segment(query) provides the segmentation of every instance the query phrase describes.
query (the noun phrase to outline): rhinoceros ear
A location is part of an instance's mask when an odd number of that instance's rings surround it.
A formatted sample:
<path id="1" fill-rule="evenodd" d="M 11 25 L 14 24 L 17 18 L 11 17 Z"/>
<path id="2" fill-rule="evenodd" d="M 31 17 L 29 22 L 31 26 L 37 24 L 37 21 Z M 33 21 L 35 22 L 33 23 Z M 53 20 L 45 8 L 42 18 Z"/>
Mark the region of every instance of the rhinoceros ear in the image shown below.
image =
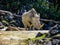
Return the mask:
<path id="1" fill-rule="evenodd" d="M 31 10 L 35 10 L 33 7 Z"/>
<path id="2" fill-rule="evenodd" d="M 33 8 L 30 10 L 35 13 L 37 13 L 35 9 Z"/>

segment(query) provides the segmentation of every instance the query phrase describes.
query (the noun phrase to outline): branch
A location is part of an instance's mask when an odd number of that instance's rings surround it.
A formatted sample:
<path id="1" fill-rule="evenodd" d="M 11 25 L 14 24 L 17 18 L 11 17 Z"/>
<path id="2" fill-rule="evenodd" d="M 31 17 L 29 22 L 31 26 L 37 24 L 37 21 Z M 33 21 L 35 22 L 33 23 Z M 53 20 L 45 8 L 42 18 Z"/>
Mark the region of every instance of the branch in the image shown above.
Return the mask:
<path id="1" fill-rule="evenodd" d="M 0 29 L 0 31 L 5 31 L 9 28 L 7 27 L 2 28 L 4 29 Z"/>
<path id="2" fill-rule="evenodd" d="M 52 30 L 58 26 L 58 24 L 55 25 L 48 30 Z"/>
<path id="3" fill-rule="evenodd" d="M 4 14 L 7 13 L 11 15 L 14 15 L 9 11 L 0 10 L 0 13 Z"/>
<path id="4" fill-rule="evenodd" d="M 16 27 L 8 26 L 8 29 L 6 30 L 11 31 L 20 31 L 18 27 Z"/>
<path id="5" fill-rule="evenodd" d="M 60 25 L 60 21 L 51 20 L 45 19 L 39 19 L 42 21 L 48 22 L 59 23 Z"/>

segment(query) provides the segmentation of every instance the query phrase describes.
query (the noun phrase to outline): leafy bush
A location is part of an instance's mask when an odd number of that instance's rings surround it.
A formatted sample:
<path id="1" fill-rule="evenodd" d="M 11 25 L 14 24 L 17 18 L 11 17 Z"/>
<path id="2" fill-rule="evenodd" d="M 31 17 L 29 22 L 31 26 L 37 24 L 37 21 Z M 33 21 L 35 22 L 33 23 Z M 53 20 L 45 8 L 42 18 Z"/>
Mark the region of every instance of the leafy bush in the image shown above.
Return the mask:
<path id="1" fill-rule="evenodd" d="M 8 0 L 10 1 L 6 0 L 1 0 L 0 3 L 0 9 L 7 10 L 8 10 L 14 13 L 18 13 L 18 9 L 21 14 L 21 10 L 25 10 L 26 8 L 27 11 L 31 9 L 31 8 L 35 8 L 37 12 L 39 12 L 41 14 L 41 18 L 46 18 L 50 19 L 59 20 L 60 18 L 60 10 L 58 10 L 58 5 L 56 5 L 58 4 L 54 5 L 55 3 L 54 2 L 52 3 L 48 2 L 48 0 Z M 22 13 L 23 13 L 23 12 L 22 11 Z"/>

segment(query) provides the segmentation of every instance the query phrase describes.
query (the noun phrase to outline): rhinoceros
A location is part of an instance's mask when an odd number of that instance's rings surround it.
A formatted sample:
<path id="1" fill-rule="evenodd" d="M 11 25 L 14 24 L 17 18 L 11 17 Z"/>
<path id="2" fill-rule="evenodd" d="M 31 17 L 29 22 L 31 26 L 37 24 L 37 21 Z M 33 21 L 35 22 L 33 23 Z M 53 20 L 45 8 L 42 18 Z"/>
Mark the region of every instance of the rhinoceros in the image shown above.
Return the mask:
<path id="1" fill-rule="evenodd" d="M 32 9 L 27 12 L 23 13 L 22 18 L 22 22 L 24 26 L 24 28 L 29 29 L 27 28 L 32 29 L 36 29 L 34 28 L 38 29 L 41 29 L 42 28 L 44 24 L 41 24 L 40 21 L 40 14 L 37 13 L 33 7 Z"/>

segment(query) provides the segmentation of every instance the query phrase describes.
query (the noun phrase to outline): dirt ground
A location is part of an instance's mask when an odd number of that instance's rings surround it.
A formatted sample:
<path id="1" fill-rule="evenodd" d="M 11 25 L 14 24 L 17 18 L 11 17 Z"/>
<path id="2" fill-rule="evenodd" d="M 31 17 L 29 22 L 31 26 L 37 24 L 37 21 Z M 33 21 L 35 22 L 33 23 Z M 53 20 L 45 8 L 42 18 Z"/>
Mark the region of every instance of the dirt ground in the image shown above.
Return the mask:
<path id="1" fill-rule="evenodd" d="M 29 38 L 34 38 L 37 34 L 39 31 L 27 31 L 29 32 L 25 31 L 20 31 L 22 32 L 18 31 L 20 32 L 16 31 L 1 31 L 0 34 L 0 45 L 27 45 L 26 41 L 25 40 Z M 40 32 L 41 32 L 41 31 L 40 30 Z"/>

